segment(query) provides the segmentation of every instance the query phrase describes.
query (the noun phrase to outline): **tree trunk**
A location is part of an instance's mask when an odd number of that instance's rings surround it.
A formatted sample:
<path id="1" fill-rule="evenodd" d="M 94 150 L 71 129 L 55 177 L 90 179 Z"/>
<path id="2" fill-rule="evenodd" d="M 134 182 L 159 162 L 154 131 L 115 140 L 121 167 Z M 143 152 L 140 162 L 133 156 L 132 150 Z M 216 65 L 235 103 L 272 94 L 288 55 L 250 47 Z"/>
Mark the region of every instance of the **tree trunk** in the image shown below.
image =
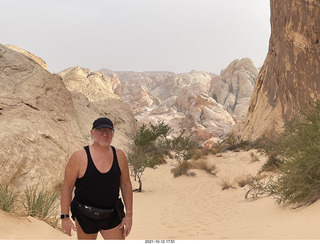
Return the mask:
<path id="1" fill-rule="evenodd" d="M 138 177 L 139 183 L 139 187 L 138 192 L 142 192 L 142 184 L 141 177 Z"/>

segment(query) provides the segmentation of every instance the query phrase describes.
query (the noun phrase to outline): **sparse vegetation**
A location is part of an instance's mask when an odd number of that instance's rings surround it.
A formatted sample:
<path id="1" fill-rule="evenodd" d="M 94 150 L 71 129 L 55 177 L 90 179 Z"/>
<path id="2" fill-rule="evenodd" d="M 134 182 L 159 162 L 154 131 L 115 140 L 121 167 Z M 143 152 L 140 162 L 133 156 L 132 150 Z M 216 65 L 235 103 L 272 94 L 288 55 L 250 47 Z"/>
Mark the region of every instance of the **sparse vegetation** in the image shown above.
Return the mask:
<path id="1" fill-rule="evenodd" d="M 234 136 L 233 134 L 229 134 L 226 138 L 219 142 L 215 144 L 213 148 L 209 150 L 213 154 L 222 153 L 227 151 L 231 151 L 238 152 L 241 150 L 245 151 L 249 151 L 250 149 L 254 149 L 261 150 L 266 144 L 269 140 L 263 137 L 251 142 L 251 141 L 242 140 L 239 136 Z"/>
<path id="2" fill-rule="evenodd" d="M 320 166 L 319 162 L 320 156 L 320 102 L 318 101 L 310 105 L 306 105 L 301 107 L 299 115 L 294 118 L 285 125 L 284 130 L 272 144 L 268 143 L 266 151 L 270 157 L 263 167 L 261 172 L 266 171 L 271 171 L 277 174 L 265 181 L 262 181 L 256 177 L 245 197 L 259 197 L 273 194 L 272 195 L 276 198 L 278 203 L 287 203 L 299 206 L 312 203 L 320 198 Z"/>
<path id="3" fill-rule="evenodd" d="M 271 140 L 265 138 L 261 138 L 255 142 L 242 141 L 237 137 L 230 135 L 222 141 L 215 144 L 212 149 L 201 150 L 197 149 L 197 144 L 183 131 L 176 137 L 169 140 L 162 136 L 163 140 L 159 141 L 147 150 L 160 152 L 157 156 L 150 154 L 149 162 L 156 160 L 159 164 L 163 159 L 163 155 L 172 149 L 175 158 L 178 162 L 178 166 L 172 170 L 175 177 L 184 174 L 189 175 L 190 168 L 197 168 L 215 174 L 216 168 L 208 164 L 201 157 L 210 153 L 215 154 L 224 152 L 228 150 L 238 151 L 240 150 L 259 149 L 268 156 L 268 160 L 257 176 L 245 177 L 236 180 L 240 187 L 249 186 L 246 197 L 252 199 L 272 195 L 276 197 L 278 203 L 303 204 L 310 204 L 320 198 L 320 166 L 319 162 L 320 154 L 320 102 L 317 101 L 310 106 L 305 106 L 300 110 L 300 114 L 285 125 L 284 132 Z M 233 186 L 227 179 L 223 179 L 221 185 L 222 189 L 228 189 Z M 251 152 L 251 162 L 259 161 L 259 157 Z M 147 157 L 140 158 L 143 153 L 139 153 L 140 157 L 136 156 L 135 161 L 143 162 Z M 262 172 L 271 172 L 268 179 L 261 177 Z M 160 131 L 156 136 L 152 135 L 148 138 L 155 138 L 162 135 Z M 168 129 L 165 134 L 168 135 L 171 129 Z M 151 131 L 157 127 L 151 127 Z M 162 150 L 158 147 L 154 145 L 161 146 Z M 190 159 L 194 160 L 190 164 Z M 198 165 L 193 164 L 197 161 Z M 151 145 L 146 142 L 145 145 Z"/>
<path id="4" fill-rule="evenodd" d="M 232 183 L 229 178 L 223 178 L 222 180 L 221 178 L 221 182 L 220 184 L 222 191 L 225 190 L 232 188 L 236 188 L 232 185 Z"/>
<path id="5" fill-rule="evenodd" d="M 187 161 L 182 161 L 184 162 L 179 163 L 175 168 L 171 169 L 171 173 L 173 173 L 174 177 L 177 177 L 182 175 L 193 176 L 195 175 L 188 172 L 192 167 L 191 163 Z"/>
<path id="6" fill-rule="evenodd" d="M 201 160 L 194 161 L 192 165 L 192 168 L 203 170 L 209 174 L 212 175 L 216 175 L 218 171 L 216 165 L 212 164 L 211 164 L 207 161 L 203 159 L 199 159 Z"/>
<path id="7" fill-rule="evenodd" d="M 198 149 L 200 148 L 195 148 L 197 149 L 193 149 L 193 152 L 192 159 L 195 160 L 201 159 L 202 157 L 212 154 L 214 154 L 212 149 L 204 148 Z"/>
<path id="8" fill-rule="evenodd" d="M 318 101 L 311 105 L 302 107 L 300 111 L 300 115 L 293 119 L 285 126 L 285 130 L 279 137 L 279 142 L 273 146 L 273 150 L 281 155 L 282 161 L 279 168 L 279 176 L 276 181 L 274 187 L 274 193 L 279 203 L 287 202 L 293 204 L 308 204 L 312 203 L 320 198 L 320 166 L 319 162 L 320 156 L 320 102 Z"/>
<path id="9" fill-rule="evenodd" d="M 176 137 L 166 142 L 168 142 L 169 148 L 175 152 L 175 158 L 178 162 L 178 166 L 170 171 L 175 175 L 175 177 L 183 175 L 191 175 L 187 172 L 192 166 L 190 162 L 187 161 L 192 158 L 195 153 L 195 148 L 199 147 L 198 146 L 197 142 L 190 137 L 192 136 L 186 135 L 186 130 L 182 130 L 180 134 Z"/>
<path id="10" fill-rule="evenodd" d="M 241 187 L 241 188 L 247 185 L 250 185 L 252 182 L 253 177 L 250 175 L 242 175 L 244 176 L 240 176 L 235 179 L 235 180 L 239 187 Z"/>
<path id="11" fill-rule="evenodd" d="M 134 143 L 128 156 L 128 160 L 134 176 L 138 180 L 139 184 L 139 188 L 134 191 L 142 192 L 142 176 L 146 167 L 153 168 L 162 163 L 163 164 L 166 147 L 163 146 L 166 145 L 166 136 L 170 133 L 171 129 L 170 127 L 162 122 L 160 122 L 156 125 L 149 124 L 149 128 L 144 124 L 140 127 L 137 133 L 134 138 Z"/>
<path id="12" fill-rule="evenodd" d="M 245 197 L 247 199 L 251 199 L 253 200 L 264 197 L 267 197 L 273 194 L 274 193 L 273 189 L 274 185 L 273 186 L 274 178 L 271 176 L 258 175 L 256 176 L 250 176 L 250 177 L 247 184 L 249 187 L 248 191 L 246 192 Z"/>
<path id="13" fill-rule="evenodd" d="M 278 172 L 279 170 L 279 168 L 282 162 L 279 158 L 279 155 L 275 152 L 273 152 L 269 154 L 267 162 L 262 166 L 261 172 Z"/>
<path id="14" fill-rule="evenodd" d="M 41 220 L 47 220 L 54 215 L 58 205 L 56 204 L 55 203 L 59 193 L 44 189 L 40 190 L 39 191 L 37 187 L 29 187 L 25 192 L 26 202 L 25 207 L 27 211 L 28 215 L 37 218 Z"/>
<path id="15" fill-rule="evenodd" d="M 134 138 L 134 144 L 131 149 L 131 151 L 128 155 L 128 160 L 134 176 L 139 182 L 139 188 L 134 191 L 142 192 L 142 182 L 141 178 L 146 167 L 154 168 L 158 165 L 164 162 L 165 155 L 170 154 L 169 151 L 173 151 L 173 157 L 177 160 L 179 165 L 174 169 L 172 171 L 175 177 L 183 174 L 192 175 L 187 173 L 190 168 L 190 163 L 186 161 L 192 158 L 199 144 L 188 135 L 186 135 L 186 131 L 182 130 L 178 136 L 169 139 L 168 136 L 172 130 L 170 127 L 163 122 L 160 122 L 155 125 L 149 124 L 149 126 L 145 125 L 145 124 L 140 127 L 138 132 Z"/>
<path id="16" fill-rule="evenodd" d="M 18 195 L 8 190 L 8 187 L 3 185 L 0 185 L 0 209 L 4 210 L 2 211 L 10 212 L 13 210 L 15 201 Z"/>

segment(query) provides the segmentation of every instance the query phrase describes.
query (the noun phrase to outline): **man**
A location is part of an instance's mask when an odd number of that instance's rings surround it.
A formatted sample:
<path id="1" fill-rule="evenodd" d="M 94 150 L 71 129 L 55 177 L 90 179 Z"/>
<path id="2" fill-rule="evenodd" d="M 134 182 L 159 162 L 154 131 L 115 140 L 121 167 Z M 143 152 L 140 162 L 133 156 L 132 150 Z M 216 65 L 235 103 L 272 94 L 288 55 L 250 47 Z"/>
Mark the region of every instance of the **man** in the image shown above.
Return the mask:
<path id="1" fill-rule="evenodd" d="M 61 214 L 62 228 L 65 233 L 71 236 L 71 229 L 77 232 L 78 239 L 96 239 L 99 231 L 104 239 L 124 239 L 130 232 L 132 225 L 132 209 L 133 201 L 132 186 L 129 175 L 129 170 L 127 160 L 123 151 L 110 145 L 114 134 L 114 127 L 112 121 L 107 118 L 100 118 L 94 121 L 91 132 L 94 141 L 92 145 L 83 148 L 74 152 L 66 166 L 65 171 L 65 176 L 62 188 L 61 199 Z M 119 188 L 121 191 L 126 211 L 124 214 L 122 201 L 119 198 Z M 75 222 L 75 227 L 69 216 L 69 210 L 71 204 L 71 209 L 72 217 Z M 72 201 L 72 193 L 75 186 L 75 196 Z"/>

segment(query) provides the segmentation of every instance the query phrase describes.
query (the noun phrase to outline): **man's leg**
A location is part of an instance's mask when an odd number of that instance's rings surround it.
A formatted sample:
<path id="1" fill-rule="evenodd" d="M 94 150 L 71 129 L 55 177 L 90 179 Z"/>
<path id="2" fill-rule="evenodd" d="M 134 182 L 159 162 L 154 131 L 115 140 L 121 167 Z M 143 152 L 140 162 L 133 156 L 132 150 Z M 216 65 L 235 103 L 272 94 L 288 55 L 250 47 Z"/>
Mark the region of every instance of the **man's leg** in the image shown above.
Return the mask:
<path id="1" fill-rule="evenodd" d="M 85 233 L 82 229 L 77 220 L 75 220 L 75 222 L 77 230 L 77 236 L 78 240 L 96 240 L 98 233 L 90 234 Z"/>
<path id="2" fill-rule="evenodd" d="M 123 233 L 124 235 L 124 228 L 119 229 L 120 224 L 119 226 L 116 227 L 108 230 L 100 230 L 100 232 L 102 236 L 105 240 L 123 240 L 125 239 Z"/>

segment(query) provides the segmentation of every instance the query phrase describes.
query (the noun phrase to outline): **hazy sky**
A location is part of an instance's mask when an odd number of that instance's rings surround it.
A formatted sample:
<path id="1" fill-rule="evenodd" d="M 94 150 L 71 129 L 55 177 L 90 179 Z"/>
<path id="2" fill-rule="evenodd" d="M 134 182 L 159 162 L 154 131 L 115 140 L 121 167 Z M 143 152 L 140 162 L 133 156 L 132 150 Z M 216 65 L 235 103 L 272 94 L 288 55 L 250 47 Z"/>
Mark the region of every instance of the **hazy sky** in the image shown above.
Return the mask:
<path id="1" fill-rule="evenodd" d="M 14 44 L 31 52 L 45 60 L 51 72 L 58 72 L 68 67 L 79 66 L 90 69 L 93 71 L 106 68 L 116 71 L 172 71 L 178 73 L 187 72 L 194 70 L 212 72 L 217 74 L 235 59 L 250 58 L 258 68 L 262 65 L 268 50 L 270 31 L 270 0 L 89 0 L 0 0 L 0 44 Z"/>

